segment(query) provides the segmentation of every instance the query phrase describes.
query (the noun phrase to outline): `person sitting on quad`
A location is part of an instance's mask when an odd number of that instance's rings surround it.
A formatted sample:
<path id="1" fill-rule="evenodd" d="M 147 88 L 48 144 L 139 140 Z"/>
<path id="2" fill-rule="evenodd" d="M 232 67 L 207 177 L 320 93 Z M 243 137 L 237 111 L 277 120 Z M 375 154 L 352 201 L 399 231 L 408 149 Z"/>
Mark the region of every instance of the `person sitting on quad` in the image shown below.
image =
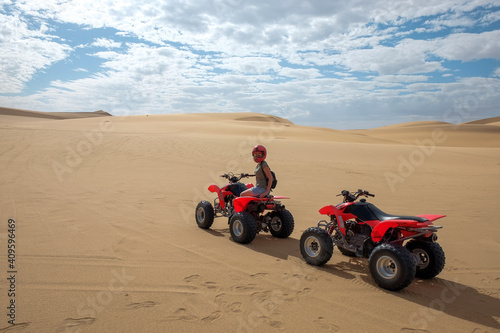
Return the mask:
<path id="1" fill-rule="evenodd" d="M 255 171 L 256 179 L 256 186 L 242 192 L 239 196 L 253 196 L 262 198 L 266 196 L 270 193 L 271 187 L 274 179 L 271 173 L 270 167 L 265 160 L 267 155 L 267 152 L 265 147 L 261 145 L 258 145 L 253 148 L 252 155 L 253 159 L 257 164 Z"/>

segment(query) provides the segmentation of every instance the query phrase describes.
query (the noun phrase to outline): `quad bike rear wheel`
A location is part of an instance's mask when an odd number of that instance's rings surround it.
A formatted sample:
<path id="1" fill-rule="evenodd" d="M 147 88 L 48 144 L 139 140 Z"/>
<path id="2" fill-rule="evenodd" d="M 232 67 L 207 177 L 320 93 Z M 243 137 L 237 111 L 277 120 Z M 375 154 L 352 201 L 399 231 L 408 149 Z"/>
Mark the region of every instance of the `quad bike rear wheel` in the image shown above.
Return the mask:
<path id="1" fill-rule="evenodd" d="M 385 289 L 393 291 L 401 290 L 411 284 L 415 276 L 416 268 L 413 256 L 404 246 L 396 245 L 385 243 L 376 247 L 371 254 L 369 258 L 369 267 L 372 277 L 379 286 Z"/>
<path id="2" fill-rule="evenodd" d="M 195 218 L 198 226 L 203 229 L 208 229 L 212 226 L 214 219 L 214 209 L 211 203 L 205 200 L 202 200 L 197 206 L 195 212 Z"/>
<path id="3" fill-rule="evenodd" d="M 424 279 L 430 279 L 438 275 L 443 269 L 445 265 L 445 255 L 443 250 L 438 243 L 428 242 L 417 240 L 412 240 L 406 244 L 406 248 L 414 255 L 417 256 L 416 277 Z"/>
<path id="4" fill-rule="evenodd" d="M 290 236 L 294 229 L 294 219 L 292 214 L 286 209 L 282 209 L 275 214 L 271 219 L 269 228 L 271 233 L 274 237 L 281 238 L 286 238 Z"/>
<path id="5" fill-rule="evenodd" d="M 230 218 L 229 225 L 230 233 L 234 241 L 241 244 L 247 244 L 253 241 L 257 234 L 257 225 L 254 217 L 248 212 L 243 211 L 236 213 Z"/>
<path id="6" fill-rule="evenodd" d="M 300 250 L 303 257 L 307 263 L 312 265 L 319 266 L 323 265 L 329 261 L 333 253 L 333 242 L 330 236 L 324 229 L 317 227 L 312 227 L 305 230 L 301 237 L 300 242 Z"/>

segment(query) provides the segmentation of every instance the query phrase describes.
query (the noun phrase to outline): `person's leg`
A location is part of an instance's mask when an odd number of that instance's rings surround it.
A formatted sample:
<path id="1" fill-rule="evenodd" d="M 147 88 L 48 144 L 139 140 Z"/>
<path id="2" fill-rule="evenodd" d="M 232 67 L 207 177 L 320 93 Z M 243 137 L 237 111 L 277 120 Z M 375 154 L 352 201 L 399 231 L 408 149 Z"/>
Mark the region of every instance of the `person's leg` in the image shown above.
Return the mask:
<path id="1" fill-rule="evenodd" d="M 266 190 L 260 187 L 255 186 L 245 191 L 240 194 L 240 198 L 242 196 L 258 196 L 264 193 L 265 193 Z"/>
<path id="2" fill-rule="evenodd" d="M 241 191 L 240 197 L 247 196 L 253 196 L 253 194 L 251 190 L 252 189 L 248 189 L 246 190 L 242 192 Z"/>

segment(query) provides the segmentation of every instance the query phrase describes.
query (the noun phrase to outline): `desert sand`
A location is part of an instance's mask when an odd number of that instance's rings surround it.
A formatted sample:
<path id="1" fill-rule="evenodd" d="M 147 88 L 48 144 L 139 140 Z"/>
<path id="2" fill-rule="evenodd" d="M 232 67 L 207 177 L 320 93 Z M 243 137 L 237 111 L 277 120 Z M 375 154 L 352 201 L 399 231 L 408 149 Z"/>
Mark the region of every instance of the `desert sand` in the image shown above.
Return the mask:
<path id="1" fill-rule="evenodd" d="M 498 332 L 500 328 L 500 220 L 498 216 L 500 175 L 500 125 L 498 117 L 469 123 L 415 122 L 372 129 L 343 131 L 299 126 L 285 119 L 262 114 L 247 113 L 110 116 L 104 112 L 73 113 L 51 113 L 0 108 L 0 253 L 2 278 L 0 282 L 0 332 L 475 332 Z M 405 215 L 444 214 L 438 240 L 446 254 L 446 267 L 434 280 L 416 280 L 400 293 L 383 290 L 375 284 L 369 273 L 366 259 L 344 257 L 336 248 L 330 261 L 321 268 L 307 265 L 300 255 L 299 240 L 302 232 L 324 218 L 317 210 L 326 205 L 339 203 L 338 192 L 361 188 L 377 195 L 369 200 L 386 212 Z M 249 246 L 235 243 L 230 236 L 226 217 L 217 218 L 209 231 L 197 228 L 193 212 L 199 200 L 213 200 L 215 196 L 206 189 L 212 183 L 224 185 L 223 172 L 254 172 L 251 150 L 258 143 L 268 147 L 268 163 L 277 174 L 278 185 L 273 194 L 291 197 L 282 201 L 294 216 L 295 230 L 288 239 L 278 239 L 261 232 Z M 8 241 L 15 235 L 15 251 L 9 264 Z"/>

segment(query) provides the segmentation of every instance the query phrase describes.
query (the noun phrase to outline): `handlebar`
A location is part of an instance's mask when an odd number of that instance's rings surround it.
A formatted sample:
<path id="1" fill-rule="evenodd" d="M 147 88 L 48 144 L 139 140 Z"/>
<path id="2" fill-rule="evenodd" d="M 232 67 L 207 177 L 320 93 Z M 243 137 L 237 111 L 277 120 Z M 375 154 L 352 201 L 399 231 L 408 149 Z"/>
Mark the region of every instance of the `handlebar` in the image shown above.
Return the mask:
<path id="1" fill-rule="evenodd" d="M 246 178 L 251 177 L 256 175 L 254 174 L 242 173 L 238 175 L 233 174 L 235 173 L 230 172 L 229 173 L 221 175 L 220 176 L 220 177 L 225 178 L 232 182 L 236 182 L 243 178 Z"/>
<path id="2" fill-rule="evenodd" d="M 369 192 L 364 190 L 359 189 L 354 193 L 350 193 L 349 191 L 345 190 L 344 190 L 338 195 L 336 196 L 343 196 L 344 198 L 344 202 L 353 202 L 359 198 L 360 196 L 364 196 L 366 197 L 370 196 L 371 197 L 375 197 L 375 195 L 370 193 Z"/>

